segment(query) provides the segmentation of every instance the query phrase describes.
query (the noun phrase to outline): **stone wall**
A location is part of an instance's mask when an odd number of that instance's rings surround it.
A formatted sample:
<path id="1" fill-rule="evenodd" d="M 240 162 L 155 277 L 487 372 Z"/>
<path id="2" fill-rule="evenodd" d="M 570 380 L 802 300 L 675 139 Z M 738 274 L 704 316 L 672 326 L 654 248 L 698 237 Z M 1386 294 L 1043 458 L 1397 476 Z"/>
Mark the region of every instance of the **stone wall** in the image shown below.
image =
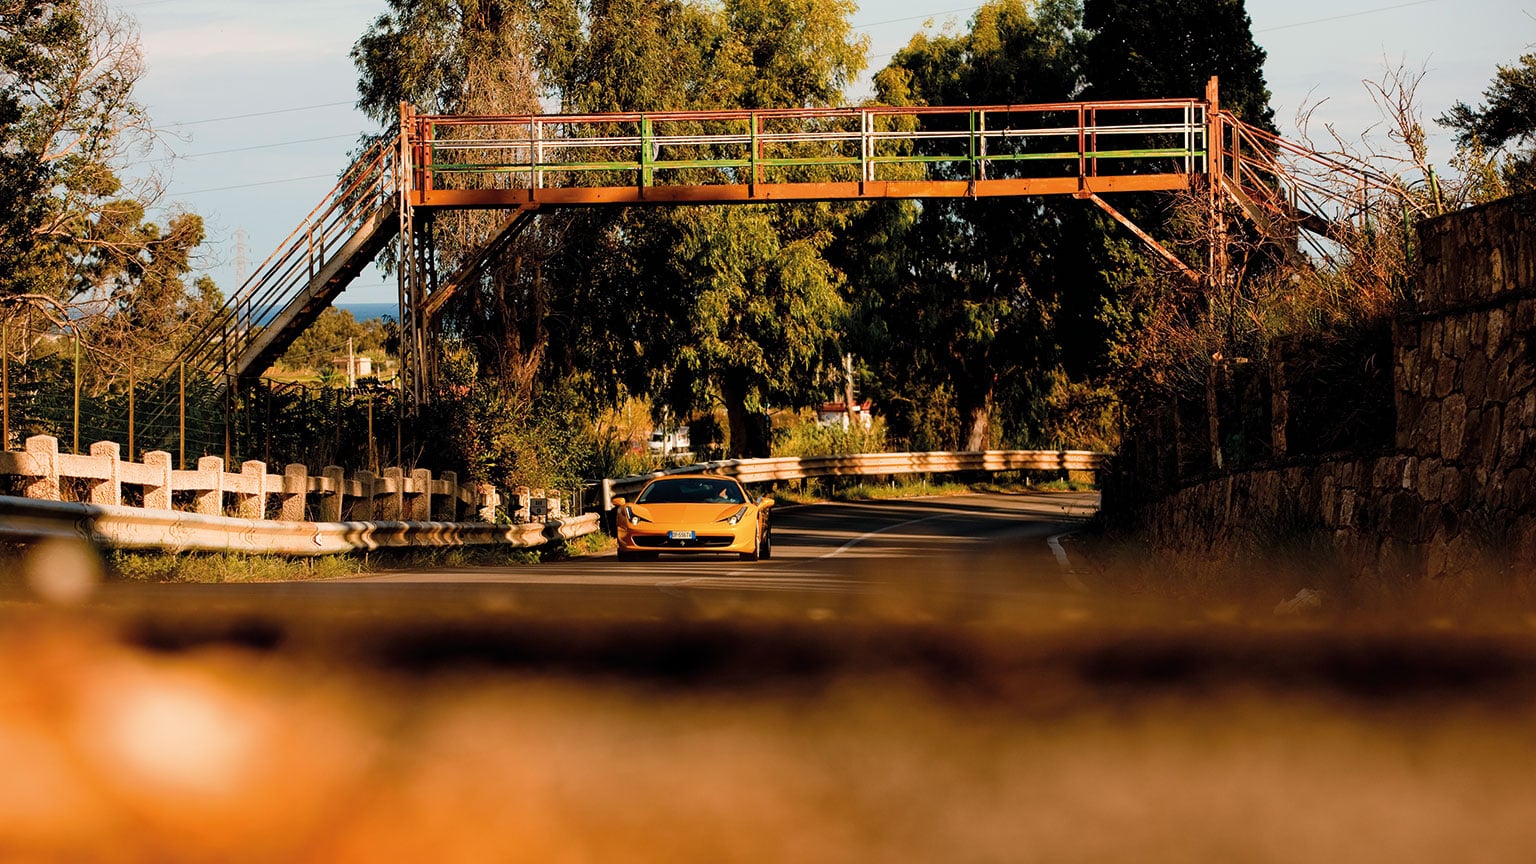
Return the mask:
<path id="1" fill-rule="evenodd" d="M 1436 576 L 1452 571 L 1458 562 L 1491 554 L 1525 569 L 1536 567 L 1536 196 L 1503 201 L 1429 221 L 1418 230 L 1422 266 L 1415 285 L 1415 312 L 1393 323 L 1391 354 L 1394 441 L 1384 449 L 1366 435 L 1353 452 L 1299 456 L 1288 444 L 1294 394 L 1285 380 L 1287 351 L 1279 351 L 1268 389 L 1272 424 L 1269 459 L 1250 465 L 1221 464 L 1222 420 L 1241 413 L 1212 403 L 1210 418 L 1214 468 L 1197 477 L 1166 469 L 1177 461 L 1156 455 L 1159 424 L 1152 421 L 1131 432 L 1126 471 L 1109 494 L 1108 508 L 1120 507 L 1157 545 L 1218 556 L 1292 537 L 1326 538 L 1340 556 L 1377 572 Z"/>

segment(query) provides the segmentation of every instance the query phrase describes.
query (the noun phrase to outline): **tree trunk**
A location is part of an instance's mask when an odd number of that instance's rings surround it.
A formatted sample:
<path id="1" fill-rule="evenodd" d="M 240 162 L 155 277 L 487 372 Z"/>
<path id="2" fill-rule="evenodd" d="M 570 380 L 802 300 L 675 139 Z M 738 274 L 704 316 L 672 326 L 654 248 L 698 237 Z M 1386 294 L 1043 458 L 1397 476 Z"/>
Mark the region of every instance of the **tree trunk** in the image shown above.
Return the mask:
<path id="1" fill-rule="evenodd" d="M 728 458 L 760 458 L 769 455 L 769 443 L 764 437 L 755 416 L 748 411 L 745 404 L 748 391 L 747 381 L 743 375 L 727 372 L 720 376 L 719 385 L 726 410 L 729 441 L 727 452 Z"/>
<path id="2" fill-rule="evenodd" d="M 959 412 L 963 425 L 963 450 L 968 451 L 986 450 L 990 437 L 990 423 L 995 387 L 989 380 L 986 385 L 958 393 L 957 398 Z"/>

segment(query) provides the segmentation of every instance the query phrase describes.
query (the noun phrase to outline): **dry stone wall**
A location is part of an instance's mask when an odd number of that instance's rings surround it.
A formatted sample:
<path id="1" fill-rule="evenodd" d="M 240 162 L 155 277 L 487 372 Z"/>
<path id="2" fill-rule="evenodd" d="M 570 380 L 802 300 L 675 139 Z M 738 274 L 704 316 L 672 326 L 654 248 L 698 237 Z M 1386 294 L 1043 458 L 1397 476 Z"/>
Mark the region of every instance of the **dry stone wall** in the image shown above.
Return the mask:
<path id="1" fill-rule="evenodd" d="M 1279 389 L 1270 401 L 1275 418 L 1270 461 L 1236 470 L 1215 469 L 1200 477 L 1151 475 L 1146 466 L 1149 435 L 1132 434 L 1131 469 L 1109 496 L 1159 545 L 1223 557 L 1290 537 L 1325 537 L 1340 556 L 1372 572 L 1435 576 L 1453 571 L 1459 563 L 1492 555 L 1522 570 L 1536 571 L 1536 197 L 1510 199 L 1426 222 L 1418 231 L 1422 266 L 1416 285 L 1416 310 L 1395 323 L 1392 330 L 1392 381 L 1395 416 L 1394 446 L 1387 453 L 1367 444 L 1356 451 L 1298 462 L 1286 449 L 1287 393 Z M 1221 442 L 1220 412 L 1213 412 L 1212 441 Z"/>

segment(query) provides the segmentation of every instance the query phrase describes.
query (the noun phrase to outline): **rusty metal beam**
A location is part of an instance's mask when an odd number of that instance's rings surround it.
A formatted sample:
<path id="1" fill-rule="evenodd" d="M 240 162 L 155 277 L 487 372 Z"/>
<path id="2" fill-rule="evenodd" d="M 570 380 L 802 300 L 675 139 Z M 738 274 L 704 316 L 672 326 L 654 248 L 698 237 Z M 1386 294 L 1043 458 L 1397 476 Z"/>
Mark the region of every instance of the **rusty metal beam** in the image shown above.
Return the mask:
<path id="1" fill-rule="evenodd" d="M 426 298 L 421 307 L 422 326 L 429 326 L 444 307 L 470 279 L 477 275 L 487 262 L 500 253 L 532 221 L 537 209 L 531 205 L 520 208 L 500 226 L 490 240 L 485 244 L 448 279 Z"/>
<path id="2" fill-rule="evenodd" d="M 737 204 L 806 201 L 891 199 L 900 198 L 955 198 L 1048 195 L 1076 195 L 1085 190 L 1094 193 L 1183 190 L 1191 187 L 1192 175 L 1173 173 L 1094 177 L 1020 178 L 968 181 L 886 181 L 737 185 L 583 187 L 413 191 L 413 206 L 428 208 L 503 209 L 524 206 L 576 206 L 666 204 Z"/>
<path id="3" fill-rule="evenodd" d="M 1200 275 L 1133 222 L 1097 195 L 1091 192 L 1080 196 L 1090 200 L 1143 241 L 1151 250 L 1157 253 L 1196 285 L 1202 284 L 1203 280 Z"/>

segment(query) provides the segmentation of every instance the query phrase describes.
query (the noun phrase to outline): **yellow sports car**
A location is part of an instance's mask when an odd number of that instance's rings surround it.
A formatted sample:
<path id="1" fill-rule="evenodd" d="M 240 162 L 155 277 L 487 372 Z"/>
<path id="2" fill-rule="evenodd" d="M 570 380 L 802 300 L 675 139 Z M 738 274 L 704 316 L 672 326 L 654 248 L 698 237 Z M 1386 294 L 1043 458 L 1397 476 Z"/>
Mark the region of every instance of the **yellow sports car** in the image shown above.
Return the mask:
<path id="1" fill-rule="evenodd" d="M 654 558 L 659 552 L 688 552 L 739 553 L 744 560 L 767 559 L 771 554 L 771 536 L 768 513 L 774 502 L 771 498 L 752 499 L 734 478 L 711 475 L 685 475 L 656 478 L 648 483 L 632 500 L 615 497 L 618 559 Z"/>

